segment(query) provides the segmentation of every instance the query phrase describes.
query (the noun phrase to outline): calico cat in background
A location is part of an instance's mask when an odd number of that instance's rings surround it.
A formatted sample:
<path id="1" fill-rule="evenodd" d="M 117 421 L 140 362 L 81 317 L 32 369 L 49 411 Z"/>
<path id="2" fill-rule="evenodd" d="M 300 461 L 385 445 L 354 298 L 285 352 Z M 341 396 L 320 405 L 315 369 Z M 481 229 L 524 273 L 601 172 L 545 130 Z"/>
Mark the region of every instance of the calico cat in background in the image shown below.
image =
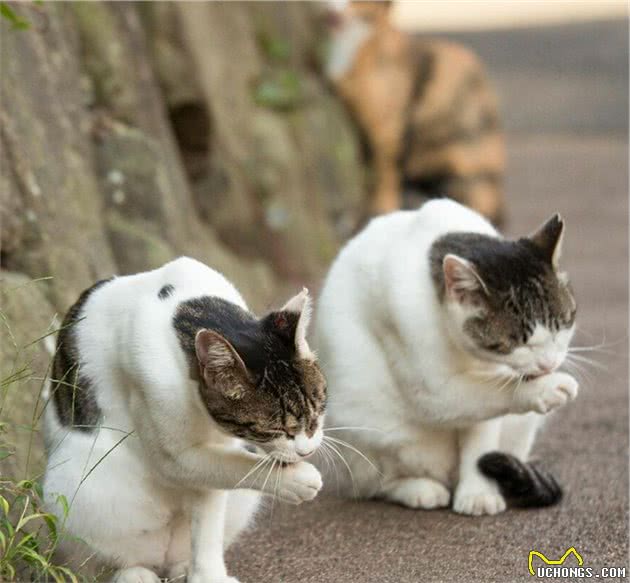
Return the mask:
<path id="1" fill-rule="evenodd" d="M 413 508 L 436 508 L 451 505 L 456 512 L 475 515 L 498 513 L 506 508 L 506 499 L 517 506 L 543 506 L 558 502 L 562 491 L 552 476 L 526 462 L 543 417 L 576 397 L 579 383 L 571 376 L 558 370 L 565 359 L 574 330 L 576 306 L 567 276 L 559 267 L 564 224 L 557 214 L 532 235 L 515 241 L 505 239 L 479 214 L 448 199 L 430 201 L 416 211 L 400 211 L 375 219 L 340 252 L 327 277 L 317 308 L 316 342 L 321 365 L 328 381 L 330 400 L 326 423 L 375 464 L 371 467 L 361 456 L 348 456 L 349 480 L 341 486 L 347 494 L 383 498 Z"/>
<path id="2" fill-rule="evenodd" d="M 190 258 L 181 258 L 153 271 L 102 281 L 85 291 L 68 313 L 58 337 L 45 424 L 48 461 L 44 486 L 48 506 L 63 522 L 63 509 L 57 495 L 63 494 L 71 506 L 65 525 L 69 534 L 82 540 L 83 549 L 68 539 L 60 550 L 79 561 L 82 552 L 118 569 L 114 579 L 117 583 L 157 583 L 160 576 L 187 576 L 188 583 L 225 583 L 237 581 L 226 573 L 223 551 L 250 522 L 264 492 L 294 504 L 313 499 L 323 485 L 318 470 L 305 460 L 320 445 L 327 386 L 305 338 L 310 314 L 310 299 L 305 289 L 282 308 L 258 320 L 248 309 L 241 295 L 221 274 Z"/>
<path id="3" fill-rule="evenodd" d="M 373 214 L 385 213 L 402 207 L 402 192 L 429 197 L 450 197 L 474 209 L 497 224 L 503 217 L 503 177 L 505 161 L 504 140 L 501 132 L 497 100 L 481 63 L 471 51 L 458 44 L 428 39 L 418 39 L 395 28 L 389 20 L 389 2 L 356 1 L 352 2 L 331 2 L 331 48 L 327 66 L 327 74 L 354 116 L 364 136 L 375 175 L 369 210 Z"/>

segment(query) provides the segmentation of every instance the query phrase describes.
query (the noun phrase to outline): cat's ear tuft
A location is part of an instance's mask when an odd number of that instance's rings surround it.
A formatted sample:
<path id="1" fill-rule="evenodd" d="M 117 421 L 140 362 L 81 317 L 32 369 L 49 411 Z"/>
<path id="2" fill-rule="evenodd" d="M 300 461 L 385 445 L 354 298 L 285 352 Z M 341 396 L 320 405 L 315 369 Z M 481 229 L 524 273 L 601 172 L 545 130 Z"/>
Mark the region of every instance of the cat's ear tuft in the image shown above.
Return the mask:
<path id="1" fill-rule="evenodd" d="M 211 330 L 203 329 L 197 333 L 195 340 L 195 351 L 206 386 L 217 389 L 227 397 L 235 399 L 241 398 L 245 393 L 249 377 L 246 366 L 230 342 L 218 333 Z"/>
<path id="2" fill-rule="evenodd" d="M 447 295 L 455 299 L 461 303 L 471 299 L 480 292 L 484 294 L 488 295 L 488 290 L 485 284 L 475 268 L 472 262 L 453 254 L 447 254 L 443 260 L 443 268 L 445 289 Z"/>
<path id="3" fill-rule="evenodd" d="M 307 329 L 310 321 L 312 310 L 312 302 L 307 288 L 304 287 L 301 292 L 294 296 L 287 302 L 276 316 L 276 318 L 280 317 L 282 322 L 282 315 L 285 314 L 287 321 L 294 320 L 296 314 L 298 316 L 297 323 L 293 334 L 296 350 L 300 358 L 311 360 L 315 360 L 315 356 L 308 345 L 306 338 Z"/>
<path id="4" fill-rule="evenodd" d="M 542 252 L 545 258 L 552 266 L 557 271 L 562 250 L 565 223 L 559 213 L 556 213 L 532 234 L 528 237 Z"/>

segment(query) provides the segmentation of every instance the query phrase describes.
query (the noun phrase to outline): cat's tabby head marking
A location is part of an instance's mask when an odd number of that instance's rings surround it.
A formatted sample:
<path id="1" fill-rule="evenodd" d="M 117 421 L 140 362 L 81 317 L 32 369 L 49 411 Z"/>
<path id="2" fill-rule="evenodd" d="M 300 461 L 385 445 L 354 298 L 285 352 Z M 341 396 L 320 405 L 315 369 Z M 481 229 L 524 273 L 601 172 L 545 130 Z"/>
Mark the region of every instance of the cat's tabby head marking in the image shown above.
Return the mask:
<path id="1" fill-rule="evenodd" d="M 529 377 L 547 373 L 559 367 L 565 359 L 574 330 L 576 305 L 567 275 L 559 270 L 564 224 L 559 215 L 555 215 L 532 235 L 513 241 L 472 233 L 454 233 L 443 236 L 434 243 L 431 250 L 432 275 L 445 310 L 448 328 L 452 339 L 461 347 L 478 358 L 496 363 L 508 375 Z"/>
<path id="2" fill-rule="evenodd" d="M 323 422 L 326 400 L 326 384 L 315 357 L 306 340 L 306 331 L 310 315 L 310 298 L 304 289 L 281 309 L 250 323 L 250 328 L 239 334 L 233 344 L 223 335 L 214 330 L 200 329 L 195 336 L 195 351 L 199 366 L 202 398 L 211 416 L 228 433 L 257 444 L 275 457 L 288 462 L 294 462 L 313 453 L 321 443 L 323 435 Z M 239 354 L 239 343 L 243 346 Z"/>

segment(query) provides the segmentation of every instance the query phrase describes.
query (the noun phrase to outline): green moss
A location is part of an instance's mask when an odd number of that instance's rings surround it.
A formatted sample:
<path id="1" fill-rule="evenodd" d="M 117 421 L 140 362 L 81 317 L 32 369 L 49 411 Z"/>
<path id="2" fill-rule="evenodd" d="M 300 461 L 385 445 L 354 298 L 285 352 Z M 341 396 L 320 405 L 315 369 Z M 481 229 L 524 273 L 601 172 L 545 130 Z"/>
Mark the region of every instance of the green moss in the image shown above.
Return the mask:
<path id="1" fill-rule="evenodd" d="M 271 61 L 279 63 L 286 63 L 289 59 L 291 52 L 291 48 L 287 39 L 271 34 L 266 31 L 259 31 L 257 36 L 259 45 L 262 50 L 265 57 Z"/>
<path id="2" fill-rule="evenodd" d="M 279 69 L 271 69 L 263 75 L 255 87 L 254 92 L 254 99 L 257 104 L 266 107 L 278 110 L 290 110 L 298 106 L 302 103 L 304 98 L 303 85 L 299 75 L 296 71 L 285 68 Z"/>

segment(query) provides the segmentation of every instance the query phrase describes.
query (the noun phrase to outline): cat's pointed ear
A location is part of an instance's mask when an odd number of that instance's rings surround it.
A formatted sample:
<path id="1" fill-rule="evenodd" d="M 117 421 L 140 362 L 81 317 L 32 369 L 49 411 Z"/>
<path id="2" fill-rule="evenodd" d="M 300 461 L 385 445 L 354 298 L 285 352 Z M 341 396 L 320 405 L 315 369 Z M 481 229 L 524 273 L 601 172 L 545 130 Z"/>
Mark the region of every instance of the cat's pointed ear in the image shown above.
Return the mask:
<path id="1" fill-rule="evenodd" d="M 276 320 L 276 325 L 280 327 L 284 326 L 288 327 L 287 332 L 292 335 L 295 343 L 295 347 L 299 357 L 308 360 L 315 360 L 315 355 L 311 350 L 307 342 L 306 337 L 308 325 L 310 321 L 312 310 L 312 302 L 307 288 L 303 288 L 302 291 L 293 297 L 282 307 Z"/>
<path id="2" fill-rule="evenodd" d="M 552 266 L 556 270 L 558 270 L 562 247 L 564 232 L 564 222 L 559 213 L 556 213 L 532 234 L 528 237 L 542 252 L 545 258 Z"/>
<path id="3" fill-rule="evenodd" d="M 195 337 L 195 351 L 206 386 L 218 390 L 228 398 L 238 399 L 243 397 L 247 389 L 249 376 L 247 369 L 243 361 L 229 341 L 216 332 L 202 328 Z"/>
<path id="4" fill-rule="evenodd" d="M 488 290 L 480 275 L 478 273 L 473 263 L 463 258 L 453 254 L 447 254 L 443 260 L 443 269 L 445 290 L 447 295 L 457 300 L 461 303 L 471 299 L 480 293 L 488 295 Z"/>

